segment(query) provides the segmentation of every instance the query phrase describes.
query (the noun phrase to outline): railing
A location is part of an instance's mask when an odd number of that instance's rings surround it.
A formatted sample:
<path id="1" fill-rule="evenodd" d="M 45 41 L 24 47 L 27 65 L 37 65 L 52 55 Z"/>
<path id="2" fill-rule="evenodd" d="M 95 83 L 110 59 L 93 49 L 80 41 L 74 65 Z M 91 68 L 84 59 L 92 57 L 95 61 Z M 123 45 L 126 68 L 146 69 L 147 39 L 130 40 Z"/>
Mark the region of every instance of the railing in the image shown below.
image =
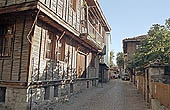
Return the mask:
<path id="1" fill-rule="evenodd" d="M 161 104 L 165 106 L 170 109 L 170 85 L 156 82 L 153 82 L 152 85 L 152 96 L 153 98 L 158 100 L 160 103 Z"/>
<path id="2" fill-rule="evenodd" d="M 96 41 L 101 47 L 103 44 L 103 38 L 101 34 L 99 33 L 97 29 L 95 29 L 95 28 L 88 20 L 88 33 L 93 40 Z"/>

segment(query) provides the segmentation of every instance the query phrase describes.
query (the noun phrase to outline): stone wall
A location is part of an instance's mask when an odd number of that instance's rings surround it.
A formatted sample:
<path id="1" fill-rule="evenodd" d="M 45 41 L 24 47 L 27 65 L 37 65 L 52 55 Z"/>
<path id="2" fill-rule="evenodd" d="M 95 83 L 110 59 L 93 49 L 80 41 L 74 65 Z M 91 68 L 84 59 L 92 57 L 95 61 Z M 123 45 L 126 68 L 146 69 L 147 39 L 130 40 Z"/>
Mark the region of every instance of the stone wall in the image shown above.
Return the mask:
<path id="1" fill-rule="evenodd" d="M 72 82 L 67 83 L 63 82 L 59 85 L 57 85 L 53 86 L 53 85 L 46 87 L 32 88 L 34 89 L 28 88 L 16 88 L 8 87 L 6 88 L 5 101 L 4 103 L 0 103 L 0 110 L 40 110 L 44 110 L 49 109 L 50 105 L 53 104 L 60 104 L 64 102 L 69 100 L 69 98 L 75 94 L 81 93 L 81 92 L 96 86 L 98 82 L 98 80 L 96 79 L 88 79 L 90 80 L 84 79 L 79 79 L 79 80 Z"/>
<path id="2" fill-rule="evenodd" d="M 42 110 L 47 109 L 49 108 L 51 104 L 59 104 L 69 100 L 69 98 L 75 94 L 81 93 L 81 92 L 86 90 L 87 89 L 91 88 L 97 85 L 98 81 L 96 80 L 79 80 L 77 81 L 72 83 L 59 85 L 55 87 L 53 86 L 47 87 L 50 88 L 46 96 L 45 93 L 45 88 L 39 88 L 33 89 L 32 102 L 31 106 L 32 110 Z M 49 99 L 45 99 L 45 97 L 48 97 L 49 95 Z M 31 96 L 30 93 L 29 96 Z M 28 98 L 31 99 L 31 97 Z"/>
<path id="3" fill-rule="evenodd" d="M 104 73 L 104 82 L 108 82 L 109 80 L 109 70 L 106 70 L 105 68 Z"/>
<path id="4" fill-rule="evenodd" d="M 28 106 L 27 95 L 26 96 L 27 92 L 27 89 L 23 88 L 15 88 L 7 87 L 6 90 L 5 99 L 5 103 L 1 103 L 0 105 L 0 109 L 2 106 L 2 109 L 0 110 L 28 110 Z"/>

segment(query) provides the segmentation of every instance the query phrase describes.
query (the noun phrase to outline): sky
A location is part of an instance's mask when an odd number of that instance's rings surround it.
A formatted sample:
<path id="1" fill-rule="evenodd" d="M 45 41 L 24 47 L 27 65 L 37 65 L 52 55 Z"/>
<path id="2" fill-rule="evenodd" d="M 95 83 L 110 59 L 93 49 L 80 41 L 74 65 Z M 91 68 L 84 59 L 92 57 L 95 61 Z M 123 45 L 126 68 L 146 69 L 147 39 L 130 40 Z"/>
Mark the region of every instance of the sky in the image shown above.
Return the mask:
<path id="1" fill-rule="evenodd" d="M 118 52 L 123 51 L 122 46 L 122 40 L 125 38 L 135 37 L 141 35 L 147 34 L 148 31 L 153 24 L 164 24 L 166 19 L 170 18 L 170 0 L 98 0 L 101 7 L 106 17 L 109 24 L 112 29 L 111 33 L 112 39 L 111 49 L 115 52 L 115 57 L 117 53 Z M 116 62 L 115 59 L 114 62 Z"/>

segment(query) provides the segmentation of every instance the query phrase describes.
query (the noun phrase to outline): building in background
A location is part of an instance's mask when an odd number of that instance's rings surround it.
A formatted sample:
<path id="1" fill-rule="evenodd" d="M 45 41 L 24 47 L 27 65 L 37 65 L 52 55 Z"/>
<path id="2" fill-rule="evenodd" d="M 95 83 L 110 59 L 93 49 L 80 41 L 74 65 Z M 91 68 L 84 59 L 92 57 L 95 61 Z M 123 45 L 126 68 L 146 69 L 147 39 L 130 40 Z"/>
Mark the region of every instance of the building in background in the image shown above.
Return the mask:
<path id="1" fill-rule="evenodd" d="M 127 38 L 123 40 L 123 46 L 124 60 L 124 69 L 127 74 L 128 72 L 131 77 L 131 80 L 134 73 L 134 70 L 131 70 L 127 68 L 127 61 L 131 60 L 131 59 L 136 52 L 136 51 L 139 47 L 139 46 L 141 43 L 142 39 L 146 38 L 148 36 L 146 35 L 143 35 L 139 36 L 131 38 Z"/>
<path id="2" fill-rule="evenodd" d="M 106 33 L 106 37 L 104 43 L 105 41 L 105 45 L 104 52 L 102 52 L 106 54 L 102 57 L 101 56 L 100 65 L 99 74 L 101 82 L 108 82 L 110 78 L 110 56 L 111 48 L 110 50 L 111 46 L 110 48 L 111 44 L 111 34 L 110 33 Z"/>
<path id="3" fill-rule="evenodd" d="M 51 101 L 56 102 L 62 98 L 66 98 L 72 94 L 84 89 L 94 86 L 98 83 L 100 58 L 105 55 L 104 48 L 106 44 L 105 40 L 107 36 L 106 33 L 111 31 L 111 29 L 102 11 L 98 1 L 94 0 L 1 0 L 0 3 L 0 71 L 0 108 L 3 110 L 31 110 L 35 108 L 45 109 Z"/>

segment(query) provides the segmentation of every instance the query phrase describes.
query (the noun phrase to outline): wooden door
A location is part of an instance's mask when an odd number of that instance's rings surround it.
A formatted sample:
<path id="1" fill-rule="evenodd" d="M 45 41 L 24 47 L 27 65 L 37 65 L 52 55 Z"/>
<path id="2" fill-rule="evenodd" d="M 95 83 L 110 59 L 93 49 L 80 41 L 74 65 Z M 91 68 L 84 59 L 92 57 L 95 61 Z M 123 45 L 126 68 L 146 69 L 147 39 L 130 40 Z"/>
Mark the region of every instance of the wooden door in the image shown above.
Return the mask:
<path id="1" fill-rule="evenodd" d="M 76 67 L 78 77 L 85 78 L 86 76 L 86 56 L 80 53 L 77 53 L 77 69 Z"/>

